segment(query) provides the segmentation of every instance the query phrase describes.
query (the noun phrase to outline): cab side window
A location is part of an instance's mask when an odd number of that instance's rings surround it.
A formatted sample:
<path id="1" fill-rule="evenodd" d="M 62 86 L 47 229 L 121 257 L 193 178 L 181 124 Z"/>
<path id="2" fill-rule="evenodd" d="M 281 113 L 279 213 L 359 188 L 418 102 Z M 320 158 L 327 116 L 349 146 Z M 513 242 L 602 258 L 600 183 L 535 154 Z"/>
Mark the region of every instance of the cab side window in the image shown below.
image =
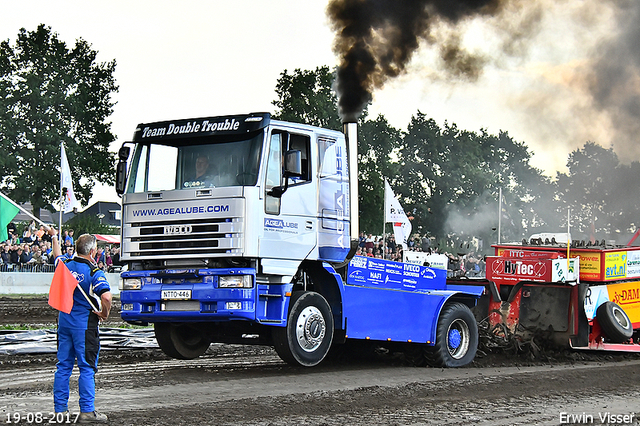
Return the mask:
<path id="1" fill-rule="evenodd" d="M 301 152 L 302 166 L 302 172 L 301 176 L 294 179 L 289 184 L 296 184 L 305 183 L 311 180 L 312 173 L 311 172 L 310 151 L 310 139 L 307 135 L 287 134 L 288 138 L 288 145 L 286 148 L 285 152 L 289 150 L 297 150 Z"/>
<path id="2" fill-rule="evenodd" d="M 281 185 L 282 177 L 282 171 L 283 167 L 282 162 L 283 157 L 282 150 L 282 134 L 273 133 L 271 136 L 266 175 L 265 190 L 265 212 L 269 214 L 279 214 L 280 208 L 280 198 L 270 195 L 270 193 L 273 188 Z"/>
<path id="3" fill-rule="evenodd" d="M 271 134 L 265 185 L 265 212 L 271 214 L 279 214 L 280 208 L 281 198 L 269 194 L 274 187 L 285 185 L 283 174 L 284 170 L 284 157 L 287 151 L 292 150 L 300 151 L 301 155 L 301 176 L 288 177 L 288 188 L 309 182 L 312 180 L 312 166 L 310 150 L 310 137 L 305 135 L 291 133 L 280 130 L 275 130 Z"/>

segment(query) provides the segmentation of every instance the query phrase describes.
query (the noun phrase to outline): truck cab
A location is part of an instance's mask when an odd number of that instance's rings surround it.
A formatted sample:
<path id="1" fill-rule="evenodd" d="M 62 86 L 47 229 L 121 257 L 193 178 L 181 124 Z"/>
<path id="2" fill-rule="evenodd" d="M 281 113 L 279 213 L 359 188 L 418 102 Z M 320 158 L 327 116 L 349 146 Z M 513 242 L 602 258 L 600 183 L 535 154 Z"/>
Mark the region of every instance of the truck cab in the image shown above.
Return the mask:
<path id="1" fill-rule="evenodd" d="M 372 323 L 384 295 L 374 291 L 398 291 L 396 283 L 365 280 L 349 282 L 349 266 L 353 228 L 353 185 L 357 187 L 356 170 L 350 170 L 347 140 L 342 132 L 274 120 L 267 112 L 241 115 L 210 117 L 139 124 L 131 141 L 124 144 L 119 153 L 116 190 L 122 195 L 123 214 L 121 260 L 126 263 L 121 289 L 122 319 L 133 324 L 154 324 L 157 341 L 166 354 L 178 358 L 192 358 L 204 353 L 211 342 L 272 344 L 285 361 L 310 367 L 322 361 L 333 343 L 346 340 L 350 323 L 357 338 L 375 338 L 411 341 L 409 335 L 426 344 L 435 344 L 438 315 L 449 299 L 462 301 L 471 306 L 479 294 L 456 291 L 446 292 L 443 278 L 437 286 L 419 279 L 434 279 L 437 274 L 411 267 L 411 283 L 398 303 L 414 311 L 414 304 L 429 300 L 428 308 L 418 315 L 436 320 L 421 324 L 422 335 L 412 332 L 410 312 L 403 314 L 406 331 L 398 333 L 398 321 Z M 369 265 L 357 259 L 358 273 L 379 277 L 388 269 L 387 277 L 402 277 L 403 267 L 386 267 L 387 261 Z M 419 295 L 431 290 L 429 299 Z"/>

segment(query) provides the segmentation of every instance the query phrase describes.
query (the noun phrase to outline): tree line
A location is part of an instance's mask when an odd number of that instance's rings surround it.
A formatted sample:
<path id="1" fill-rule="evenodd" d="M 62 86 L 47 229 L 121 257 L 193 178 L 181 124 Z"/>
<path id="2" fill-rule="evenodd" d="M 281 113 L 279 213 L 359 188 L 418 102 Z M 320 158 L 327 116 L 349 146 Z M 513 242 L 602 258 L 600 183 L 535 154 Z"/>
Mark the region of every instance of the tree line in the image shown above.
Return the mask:
<path id="1" fill-rule="evenodd" d="M 52 209 L 51 205 L 60 205 L 60 144 L 64 143 L 70 166 L 75 196 L 86 206 L 96 182 L 114 183 L 115 154 L 109 151 L 109 144 L 115 140 L 109 119 L 115 105 L 110 96 L 118 90 L 113 74 L 116 65 L 115 60 L 102 63 L 96 61 L 97 53 L 85 40 L 79 38 L 71 48 L 49 27 L 40 24 L 35 31 L 20 30 L 15 44 L 6 39 L 0 43 L 0 190 L 19 203 L 30 202 L 37 218 L 41 208 Z"/>
<path id="2" fill-rule="evenodd" d="M 392 127 L 384 116 L 370 117 L 366 109 L 359 118 L 359 160 L 360 230 L 375 234 L 383 233 L 383 183 L 386 178 L 411 218 L 415 234 L 431 236 L 446 247 L 482 240 L 486 247 L 497 241 L 498 193 L 503 192 L 501 241 L 517 241 L 536 232 L 565 232 L 567 225 L 567 210 L 571 210 L 572 238 L 620 239 L 636 231 L 639 191 L 635 182 L 640 181 L 640 163 L 621 164 L 612 147 L 604 148 L 591 140 L 568 155 L 568 171 L 549 178 L 530 164 L 532 153 L 523 142 L 516 141 L 506 132 L 491 134 L 484 129 L 473 131 L 458 128 L 455 123 L 438 124 L 424 112 L 417 111 L 404 130 Z M 115 155 L 107 150 L 114 138 L 109 120 L 114 105 L 111 96 L 119 90 L 114 78 L 115 61 L 100 63 L 96 61 L 97 52 L 84 40 L 80 39 L 70 48 L 48 27 L 41 25 L 34 31 L 20 30 L 16 43 L 0 42 L 0 166 L 0 190 L 18 202 L 31 202 L 35 213 L 58 202 L 59 188 L 60 141 L 65 143 L 77 196 L 85 206 L 96 182 L 111 184 L 114 180 Z M 338 130 L 342 128 L 334 85 L 336 72 L 325 66 L 310 70 L 283 71 L 275 84 L 274 118 Z"/>
<path id="3" fill-rule="evenodd" d="M 420 110 L 414 114 L 405 130 L 394 128 L 382 114 L 372 119 L 365 110 L 359 120 L 358 145 L 360 211 L 360 230 L 376 234 L 383 233 L 383 183 L 386 178 L 411 219 L 414 233 L 431 236 L 450 249 L 460 244 L 482 241 L 486 248 L 497 241 L 500 190 L 503 194 L 501 228 L 501 241 L 517 241 L 539 232 L 566 232 L 569 210 L 572 239 L 615 240 L 622 244 L 636 229 L 640 188 L 634 183 L 640 181 L 640 163 L 622 164 L 611 147 L 605 149 L 591 140 L 568 155 L 566 173 L 558 172 L 552 179 L 530 164 L 532 153 L 524 143 L 515 140 L 505 131 L 490 135 L 485 129 L 474 131 L 459 129 L 454 122 L 441 125 Z M 335 91 L 331 90 L 336 73 L 326 66 L 310 70 L 282 71 L 276 86 L 275 118 L 341 130 Z"/>

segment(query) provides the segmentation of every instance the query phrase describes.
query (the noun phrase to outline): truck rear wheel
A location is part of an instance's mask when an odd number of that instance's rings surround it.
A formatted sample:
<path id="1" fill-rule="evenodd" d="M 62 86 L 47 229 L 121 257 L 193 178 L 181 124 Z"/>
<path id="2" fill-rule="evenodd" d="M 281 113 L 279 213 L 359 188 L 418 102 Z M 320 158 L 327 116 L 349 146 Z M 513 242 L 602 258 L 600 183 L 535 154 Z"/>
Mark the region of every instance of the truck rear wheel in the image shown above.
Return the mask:
<path id="1" fill-rule="evenodd" d="M 155 336 L 159 346 L 167 356 L 178 359 L 193 359 L 199 357 L 209 348 L 210 342 L 205 339 L 200 331 L 186 324 L 181 325 L 177 325 L 169 323 L 155 323 L 154 328 Z"/>
<path id="2" fill-rule="evenodd" d="M 470 309 L 465 305 L 461 303 L 452 303 L 445 306 L 440 314 L 436 332 L 436 344 L 432 347 L 427 347 L 426 352 L 426 358 L 430 364 L 439 367 L 460 367 L 468 364 L 473 361 L 477 350 L 478 342 L 478 330 L 476 321 L 474 316 Z"/>
<path id="3" fill-rule="evenodd" d="M 294 292 L 289 303 L 289 313 L 286 327 L 274 327 L 272 333 L 275 350 L 286 363 L 309 367 L 319 364 L 329 352 L 333 338 L 334 326 L 333 317 L 330 306 L 323 296 L 314 292 Z"/>
<path id="4" fill-rule="evenodd" d="M 628 316 L 620 306 L 613 302 L 607 301 L 599 306 L 596 312 L 596 318 L 606 336 L 614 343 L 622 343 L 629 340 L 633 334 L 632 324 Z"/>

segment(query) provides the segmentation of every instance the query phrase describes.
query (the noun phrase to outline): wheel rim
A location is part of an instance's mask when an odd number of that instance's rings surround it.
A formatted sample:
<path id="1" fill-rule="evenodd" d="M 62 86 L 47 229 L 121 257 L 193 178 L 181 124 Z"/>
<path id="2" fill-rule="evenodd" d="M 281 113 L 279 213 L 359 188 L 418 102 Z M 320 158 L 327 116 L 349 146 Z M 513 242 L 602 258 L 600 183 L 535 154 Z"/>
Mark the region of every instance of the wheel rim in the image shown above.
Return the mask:
<path id="1" fill-rule="evenodd" d="M 470 335 L 469 328 L 466 322 L 460 319 L 457 319 L 452 322 L 447 331 L 447 348 L 452 358 L 459 359 L 465 356 L 469 348 L 470 340 Z"/>
<path id="2" fill-rule="evenodd" d="M 326 322 L 320 310 L 314 306 L 308 306 L 299 314 L 296 324 L 296 337 L 301 349 L 307 352 L 312 352 L 320 346 L 325 336 L 326 330 Z"/>
<path id="3" fill-rule="evenodd" d="M 613 316 L 618 324 L 623 328 L 625 329 L 625 330 L 629 328 L 629 323 L 626 315 L 621 309 L 616 306 L 614 306 L 612 310 Z"/>

